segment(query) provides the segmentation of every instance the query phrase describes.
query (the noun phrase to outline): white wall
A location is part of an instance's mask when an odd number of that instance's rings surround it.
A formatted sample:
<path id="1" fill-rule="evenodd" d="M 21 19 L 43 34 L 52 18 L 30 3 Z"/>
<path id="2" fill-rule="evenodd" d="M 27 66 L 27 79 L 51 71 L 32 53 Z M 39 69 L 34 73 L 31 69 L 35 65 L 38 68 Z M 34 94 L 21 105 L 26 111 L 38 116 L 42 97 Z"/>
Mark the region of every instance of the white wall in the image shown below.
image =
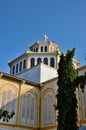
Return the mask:
<path id="1" fill-rule="evenodd" d="M 55 68 L 48 66 L 48 67 L 44 64 L 42 65 L 41 66 L 41 73 L 40 82 L 44 82 L 50 79 L 52 79 L 56 77 L 57 77 L 57 70 Z"/>
<path id="2" fill-rule="evenodd" d="M 49 66 L 42 63 L 40 64 L 39 64 L 35 66 L 20 74 L 18 74 L 18 76 L 24 78 L 24 79 L 32 81 L 32 82 L 41 83 L 53 78 L 57 77 L 57 70 L 54 68 Z"/>
<path id="3" fill-rule="evenodd" d="M 39 66 L 36 66 L 32 67 L 32 68 L 27 70 L 24 72 L 20 74 L 18 74 L 18 76 L 27 80 L 29 80 L 33 82 L 39 83 L 40 81 L 40 67 Z"/>

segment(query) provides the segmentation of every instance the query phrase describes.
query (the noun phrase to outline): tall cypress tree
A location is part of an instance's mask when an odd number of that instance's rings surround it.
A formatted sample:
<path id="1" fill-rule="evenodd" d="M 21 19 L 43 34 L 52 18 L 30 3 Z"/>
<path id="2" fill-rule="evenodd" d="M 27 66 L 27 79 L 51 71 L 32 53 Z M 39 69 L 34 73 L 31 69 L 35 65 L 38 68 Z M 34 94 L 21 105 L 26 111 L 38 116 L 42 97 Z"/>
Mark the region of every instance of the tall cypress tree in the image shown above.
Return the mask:
<path id="1" fill-rule="evenodd" d="M 60 59 L 58 73 L 58 80 L 57 85 L 58 83 L 58 89 L 56 97 L 57 97 L 57 104 L 56 108 L 58 111 L 57 122 L 58 120 L 58 126 L 57 130 L 77 130 L 77 123 L 76 125 L 77 119 L 77 102 L 76 95 L 75 90 L 76 92 L 76 87 L 75 83 L 74 83 L 77 77 L 77 73 L 74 67 L 72 60 L 74 56 L 75 50 L 75 48 L 74 48 L 70 51 L 69 49 L 66 54 L 67 55 L 61 54 Z"/>

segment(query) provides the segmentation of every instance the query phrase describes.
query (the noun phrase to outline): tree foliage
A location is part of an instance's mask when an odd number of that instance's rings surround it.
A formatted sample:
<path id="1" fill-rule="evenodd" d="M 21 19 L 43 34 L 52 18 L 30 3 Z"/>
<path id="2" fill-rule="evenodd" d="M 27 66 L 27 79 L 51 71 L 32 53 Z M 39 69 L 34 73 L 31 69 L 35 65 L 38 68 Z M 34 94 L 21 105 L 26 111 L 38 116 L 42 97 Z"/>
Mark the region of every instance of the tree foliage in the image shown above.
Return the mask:
<path id="1" fill-rule="evenodd" d="M 74 56 L 75 52 L 75 48 L 71 49 L 73 50 L 68 50 L 65 56 L 63 53 L 62 53 L 60 57 L 59 67 L 58 72 L 58 80 L 57 85 L 58 83 L 58 89 L 56 97 L 57 97 L 57 101 L 56 110 L 58 110 L 58 117 L 57 115 L 58 126 L 57 130 L 77 130 L 77 123 L 76 125 L 77 119 L 77 102 L 76 95 L 75 90 L 76 92 L 76 86 L 80 85 L 79 84 L 80 82 L 81 86 L 83 86 L 85 82 L 82 81 L 83 78 L 84 80 L 84 78 L 83 76 L 81 80 L 81 76 L 79 78 L 73 64 L 73 60 L 72 60 Z"/>
<path id="2" fill-rule="evenodd" d="M 0 109 L 0 119 L 4 119 L 2 120 L 7 122 L 12 118 L 14 118 L 12 117 L 16 114 L 14 112 L 10 112 L 10 113 L 6 110 L 4 110 Z"/>

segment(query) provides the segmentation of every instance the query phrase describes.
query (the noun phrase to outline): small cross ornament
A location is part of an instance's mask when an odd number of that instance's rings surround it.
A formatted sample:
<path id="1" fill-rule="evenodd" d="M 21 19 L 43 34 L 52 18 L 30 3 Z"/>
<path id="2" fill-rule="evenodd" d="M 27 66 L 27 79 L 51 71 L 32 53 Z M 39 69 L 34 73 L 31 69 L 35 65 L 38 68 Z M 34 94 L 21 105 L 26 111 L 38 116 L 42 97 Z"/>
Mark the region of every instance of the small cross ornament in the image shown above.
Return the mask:
<path id="1" fill-rule="evenodd" d="M 45 43 L 48 37 L 45 33 L 43 36 Z"/>

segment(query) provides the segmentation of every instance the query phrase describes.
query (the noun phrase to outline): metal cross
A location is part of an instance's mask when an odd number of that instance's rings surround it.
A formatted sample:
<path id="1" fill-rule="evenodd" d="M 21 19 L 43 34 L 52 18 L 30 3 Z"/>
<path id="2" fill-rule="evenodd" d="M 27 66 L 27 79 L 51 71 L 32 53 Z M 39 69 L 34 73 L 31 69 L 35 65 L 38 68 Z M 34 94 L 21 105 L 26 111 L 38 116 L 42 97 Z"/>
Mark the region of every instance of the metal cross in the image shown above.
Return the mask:
<path id="1" fill-rule="evenodd" d="M 45 43 L 48 37 L 45 33 L 43 36 Z"/>

